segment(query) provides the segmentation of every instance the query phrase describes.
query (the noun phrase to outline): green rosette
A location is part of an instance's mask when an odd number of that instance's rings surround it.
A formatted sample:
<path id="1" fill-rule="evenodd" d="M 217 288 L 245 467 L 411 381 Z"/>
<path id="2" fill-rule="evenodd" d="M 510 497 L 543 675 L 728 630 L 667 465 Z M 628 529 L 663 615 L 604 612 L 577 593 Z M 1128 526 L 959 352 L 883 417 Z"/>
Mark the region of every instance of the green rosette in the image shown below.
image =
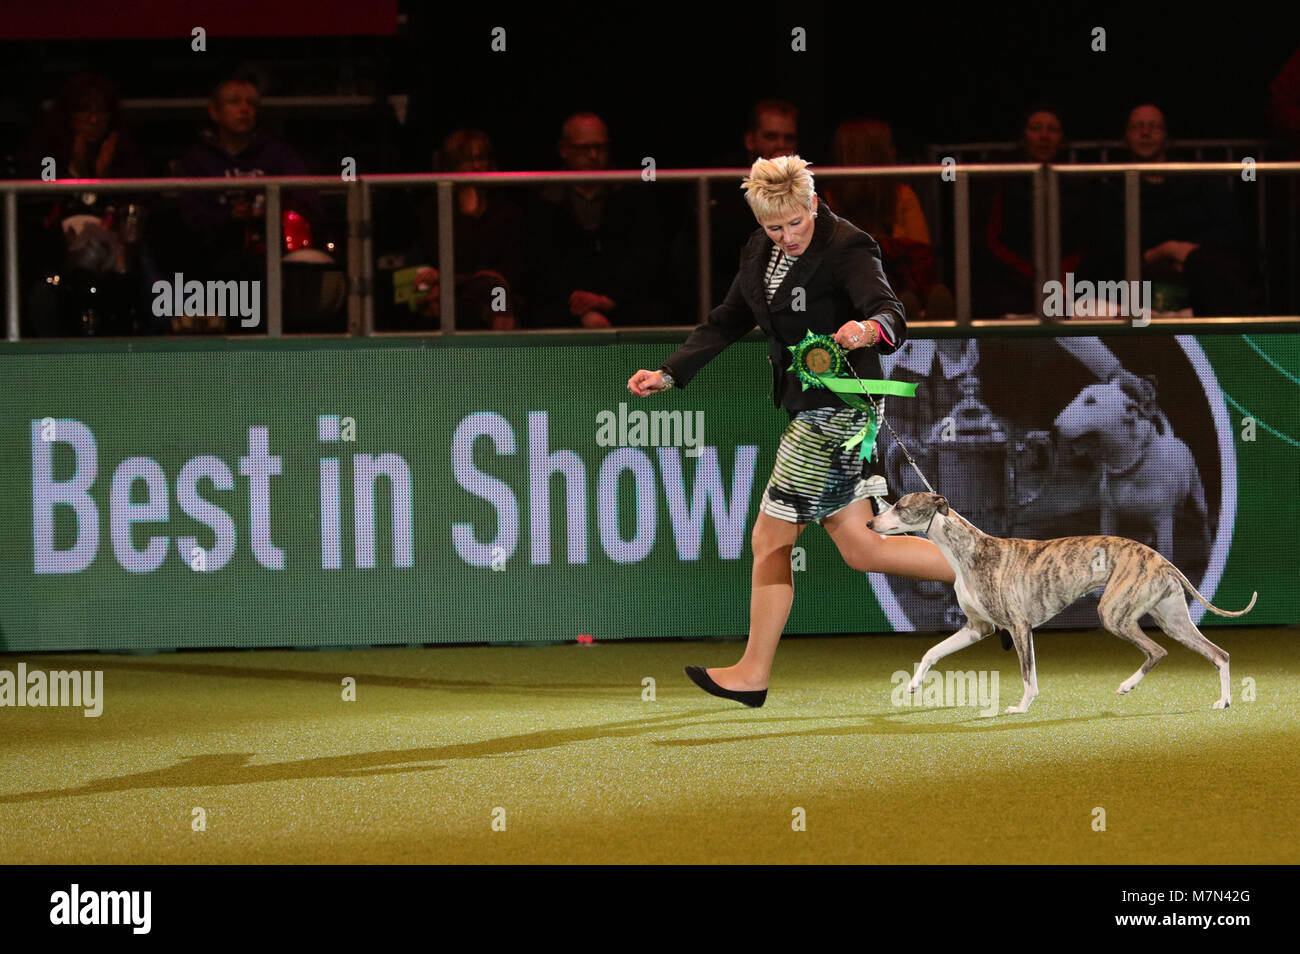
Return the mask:
<path id="1" fill-rule="evenodd" d="M 856 434 L 841 445 L 847 450 L 859 447 L 859 459 L 870 461 L 879 424 L 876 408 L 864 395 L 873 394 L 914 397 L 918 384 L 876 379 L 861 379 L 847 376 L 851 373 L 843 351 L 831 336 L 817 335 L 808 330 L 799 344 L 787 347 L 792 353 L 792 363 L 788 369 L 798 374 L 803 391 L 813 387 L 825 388 L 835 393 L 848 405 L 868 413 L 868 423 Z"/>
<path id="2" fill-rule="evenodd" d="M 832 337 L 821 335 L 815 335 L 809 330 L 799 344 L 787 347 L 792 353 L 792 363 L 789 369 L 797 372 L 803 391 L 815 387 L 824 387 L 822 376 L 838 377 L 846 372 L 846 364 L 843 352 Z"/>

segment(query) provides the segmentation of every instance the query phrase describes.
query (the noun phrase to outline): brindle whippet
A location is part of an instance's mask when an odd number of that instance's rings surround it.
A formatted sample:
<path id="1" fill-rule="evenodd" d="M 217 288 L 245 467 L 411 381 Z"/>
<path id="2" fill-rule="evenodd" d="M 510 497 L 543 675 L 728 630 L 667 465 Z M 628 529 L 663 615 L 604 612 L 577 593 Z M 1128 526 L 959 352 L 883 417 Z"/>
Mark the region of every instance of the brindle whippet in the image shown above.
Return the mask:
<path id="1" fill-rule="evenodd" d="M 1256 593 L 1246 608 L 1237 612 L 1222 611 L 1206 600 L 1174 565 L 1148 546 L 1117 536 L 1077 536 L 1044 541 L 994 538 L 980 531 L 950 508 L 944 497 L 930 493 L 915 493 L 903 496 L 893 508 L 867 521 L 868 528 L 883 534 L 923 532 L 938 546 L 956 573 L 955 587 L 958 603 L 968 619 L 964 627 L 926 652 L 908 689 L 915 694 L 933 663 L 986 637 L 1000 627 L 1009 630 L 1020 659 L 1024 689 L 1023 699 L 1005 712 L 1025 712 L 1038 693 L 1032 629 L 1051 618 L 1089 591 L 1106 586 L 1097 608 L 1102 624 L 1108 631 L 1136 645 L 1147 657 L 1141 667 L 1118 687 L 1118 694 L 1128 693 L 1167 652 L 1140 628 L 1138 620 L 1148 612 L 1165 633 L 1210 660 L 1218 670 L 1222 692 L 1213 709 L 1227 709 L 1231 701 L 1228 653 L 1206 639 L 1190 620 L 1184 589 L 1217 615 L 1240 618 L 1256 604 Z"/>

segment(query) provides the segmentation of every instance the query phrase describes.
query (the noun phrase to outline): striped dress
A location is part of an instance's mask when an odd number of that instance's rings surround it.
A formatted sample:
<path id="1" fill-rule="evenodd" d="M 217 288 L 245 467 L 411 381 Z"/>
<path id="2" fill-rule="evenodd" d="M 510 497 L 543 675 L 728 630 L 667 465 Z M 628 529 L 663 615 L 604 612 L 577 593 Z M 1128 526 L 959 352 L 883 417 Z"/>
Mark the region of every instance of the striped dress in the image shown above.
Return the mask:
<path id="1" fill-rule="evenodd" d="M 843 405 L 799 411 L 783 433 L 777 451 L 776 463 L 762 498 L 760 510 L 777 519 L 795 523 L 818 522 L 857 500 L 868 498 L 866 481 L 862 479 L 857 447 L 846 451 L 841 445 L 863 427 L 869 418 L 865 412 Z M 797 257 L 791 258 L 774 245 L 766 271 L 766 295 L 769 303 Z"/>

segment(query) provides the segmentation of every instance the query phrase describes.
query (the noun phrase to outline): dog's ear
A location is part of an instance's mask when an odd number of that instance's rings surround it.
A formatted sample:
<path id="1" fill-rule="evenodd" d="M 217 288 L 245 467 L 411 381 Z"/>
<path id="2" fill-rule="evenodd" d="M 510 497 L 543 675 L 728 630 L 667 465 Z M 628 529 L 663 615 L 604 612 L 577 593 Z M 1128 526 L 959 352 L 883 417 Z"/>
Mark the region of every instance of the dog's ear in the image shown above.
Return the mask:
<path id="1" fill-rule="evenodd" d="M 949 513 L 949 504 L 945 497 L 939 495 L 935 501 L 937 513 L 947 516 Z"/>

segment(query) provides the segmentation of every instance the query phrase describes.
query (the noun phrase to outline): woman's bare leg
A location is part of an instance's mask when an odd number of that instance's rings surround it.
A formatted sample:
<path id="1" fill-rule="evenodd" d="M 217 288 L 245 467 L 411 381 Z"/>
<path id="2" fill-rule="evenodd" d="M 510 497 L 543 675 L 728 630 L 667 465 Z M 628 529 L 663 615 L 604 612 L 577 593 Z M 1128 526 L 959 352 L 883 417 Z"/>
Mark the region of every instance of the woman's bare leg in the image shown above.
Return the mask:
<path id="1" fill-rule="evenodd" d="M 707 670 L 711 679 L 725 688 L 743 692 L 767 688 L 775 653 L 793 603 L 792 547 L 807 524 L 791 524 L 760 512 L 752 536 L 754 559 L 752 575 L 750 628 L 747 645 L 741 660 L 731 667 Z M 934 543 L 915 537 L 886 537 L 867 529 L 866 522 L 873 515 L 869 500 L 858 500 L 821 522 L 848 565 L 854 569 L 950 583 L 955 581 L 955 573 Z"/>
<path id="2" fill-rule="evenodd" d="M 778 643 L 793 604 L 792 548 L 799 535 L 807 525 L 785 522 L 760 511 L 751 538 L 754 553 L 751 586 L 750 627 L 746 648 L 741 660 L 731 667 L 706 670 L 709 676 L 721 687 L 738 691 L 752 691 L 766 688 Z"/>
<path id="3" fill-rule="evenodd" d="M 918 579 L 953 583 L 956 575 L 937 546 L 930 541 L 915 537 L 899 536 L 883 536 L 868 529 L 865 522 L 873 516 L 870 500 L 858 500 L 821 522 L 832 538 L 845 561 L 851 568 L 864 572 L 878 572 Z"/>

